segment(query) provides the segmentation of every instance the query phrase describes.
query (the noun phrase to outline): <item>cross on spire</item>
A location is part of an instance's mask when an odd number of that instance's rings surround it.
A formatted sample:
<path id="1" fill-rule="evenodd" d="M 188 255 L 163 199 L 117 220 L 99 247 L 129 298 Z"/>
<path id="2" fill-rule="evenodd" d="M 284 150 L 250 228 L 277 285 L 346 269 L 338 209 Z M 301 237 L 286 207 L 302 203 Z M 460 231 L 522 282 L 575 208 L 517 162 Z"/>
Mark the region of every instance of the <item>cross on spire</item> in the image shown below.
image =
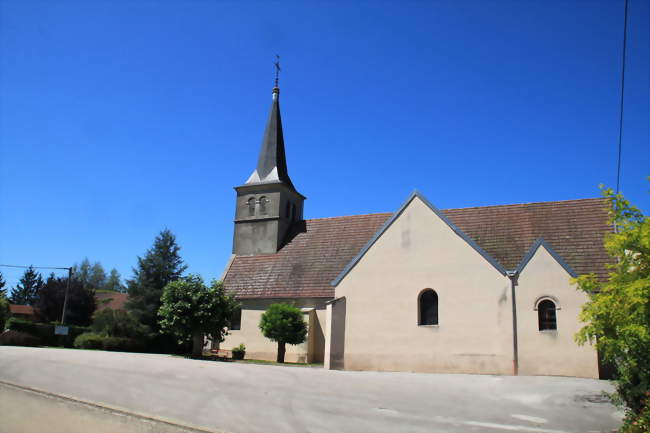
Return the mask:
<path id="1" fill-rule="evenodd" d="M 276 54 L 276 60 L 274 63 L 275 69 L 275 86 L 274 86 L 276 89 L 279 88 L 279 73 L 281 69 L 280 66 L 280 56 Z"/>

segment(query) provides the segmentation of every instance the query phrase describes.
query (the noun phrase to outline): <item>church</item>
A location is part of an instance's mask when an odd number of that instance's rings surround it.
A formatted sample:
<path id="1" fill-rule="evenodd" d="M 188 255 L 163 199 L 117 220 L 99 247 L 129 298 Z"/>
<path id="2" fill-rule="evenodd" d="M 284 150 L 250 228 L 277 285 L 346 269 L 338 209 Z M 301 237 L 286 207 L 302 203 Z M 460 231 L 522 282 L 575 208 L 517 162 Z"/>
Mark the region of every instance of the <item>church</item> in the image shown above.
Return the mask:
<path id="1" fill-rule="evenodd" d="M 244 185 L 236 187 L 233 251 L 222 276 L 226 288 L 241 302 L 241 313 L 221 346 L 226 349 L 245 343 L 248 358 L 275 360 L 277 345 L 264 337 L 258 327 L 262 313 L 273 303 L 286 302 L 301 308 L 309 330 L 305 343 L 287 347 L 286 361 L 320 363 L 327 369 L 518 375 L 554 375 L 599 378 L 598 354 L 592 345 L 578 346 L 573 337 L 582 326 L 578 316 L 586 295 L 569 282 L 572 277 L 591 272 L 604 279 L 609 258 L 603 246 L 603 237 L 614 229 L 608 223 L 607 200 L 600 198 L 440 210 L 419 192 L 412 192 L 395 212 L 312 219 L 304 219 L 304 197 L 292 182 L 288 172 L 279 103 L 280 91 L 276 85 L 256 167 Z"/>

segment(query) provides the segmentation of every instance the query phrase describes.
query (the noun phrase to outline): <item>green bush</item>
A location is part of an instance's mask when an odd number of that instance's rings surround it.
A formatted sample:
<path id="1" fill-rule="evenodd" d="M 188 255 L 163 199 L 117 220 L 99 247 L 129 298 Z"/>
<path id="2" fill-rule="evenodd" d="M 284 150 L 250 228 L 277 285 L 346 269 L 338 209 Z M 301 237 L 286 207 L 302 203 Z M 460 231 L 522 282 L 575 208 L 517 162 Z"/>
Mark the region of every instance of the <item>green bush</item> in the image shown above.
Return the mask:
<path id="1" fill-rule="evenodd" d="M 12 330 L 28 334 L 36 338 L 43 345 L 56 345 L 56 340 L 54 334 L 54 325 L 37 323 L 26 320 L 13 317 L 7 321 L 6 328 Z"/>
<path id="2" fill-rule="evenodd" d="M 237 359 L 239 360 L 244 359 L 245 355 L 246 349 L 245 345 L 242 343 L 238 346 L 232 348 L 232 357 L 233 359 Z"/>
<path id="3" fill-rule="evenodd" d="M 64 336 L 54 335 L 55 326 L 59 323 L 35 323 L 27 320 L 16 318 L 10 318 L 5 328 L 29 334 L 38 339 L 40 345 L 72 347 L 76 337 L 90 330 L 89 328 L 80 326 L 68 325 L 68 335 Z"/>
<path id="4" fill-rule="evenodd" d="M 143 345 L 136 340 L 130 338 L 118 337 L 112 337 L 103 337 L 103 346 L 104 350 L 111 351 L 138 351 L 142 349 Z"/>
<path id="5" fill-rule="evenodd" d="M 143 340 L 148 336 L 149 330 L 145 325 L 142 325 L 132 313 L 122 310 L 114 310 L 110 308 L 106 308 L 96 312 L 93 316 L 92 328 L 95 333 L 117 337 L 129 338 Z"/>
<path id="6" fill-rule="evenodd" d="M 623 425 L 618 432 L 622 433 L 646 433 L 650 431 L 650 406 L 646 406 L 637 414 L 629 409 L 626 414 Z M 646 402 L 650 397 L 650 391 L 646 391 Z"/>
<path id="7" fill-rule="evenodd" d="M 74 343 L 74 347 L 84 349 L 104 349 L 104 341 L 105 337 L 91 332 L 87 332 L 82 334 L 75 338 Z"/>
<path id="8" fill-rule="evenodd" d="M 27 333 L 26 333 L 13 330 L 8 330 L 0 334 L 0 345 L 27 346 L 39 346 L 39 339 Z"/>

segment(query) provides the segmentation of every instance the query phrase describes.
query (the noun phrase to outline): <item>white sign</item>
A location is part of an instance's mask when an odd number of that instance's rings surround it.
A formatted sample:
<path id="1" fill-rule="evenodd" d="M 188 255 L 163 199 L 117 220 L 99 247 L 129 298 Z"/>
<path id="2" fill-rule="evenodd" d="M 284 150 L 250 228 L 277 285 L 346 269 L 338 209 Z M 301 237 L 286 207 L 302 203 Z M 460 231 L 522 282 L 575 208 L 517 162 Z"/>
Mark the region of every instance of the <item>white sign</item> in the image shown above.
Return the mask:
<path id="1" fill-rule="evenodd" d="M 66 326 L 55 326 L 54 334 L 57 335 L 68 335 L 69 328 Z"/>

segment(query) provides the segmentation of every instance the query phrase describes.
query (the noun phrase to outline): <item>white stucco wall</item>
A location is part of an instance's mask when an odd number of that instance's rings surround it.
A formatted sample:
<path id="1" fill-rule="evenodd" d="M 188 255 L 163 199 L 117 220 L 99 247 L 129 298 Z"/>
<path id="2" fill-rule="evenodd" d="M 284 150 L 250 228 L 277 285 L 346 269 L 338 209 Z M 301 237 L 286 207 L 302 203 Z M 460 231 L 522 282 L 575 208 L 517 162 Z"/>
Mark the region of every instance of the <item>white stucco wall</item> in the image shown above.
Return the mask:
<path id="1" fill-rule="evenodd" d="M 598 365 L 596 349 L 591 345 L 579 346 L 574 342 L 574 336 L 582 326 L 578 318 L 581 307 L 587 300 L 587 296 L 570 283 L 570 275 L 555 259 L 544 246 L 540 246 L 520 274 L 516 290 L 519 355 L 519 372 L 524 375 L 556 375 L 598 378 Z M 538 313 L 535 309 L 536 302 L 543 297 L 550 297 L 557 301 L 559 308 L 556 312 L 557 330 L 553 331 L 549 330 L 540 331 L 538 324 Z"/>
<path id="2" fill-rule="evenodd" d="M 383 370 L 437 372 L 512 374 L 512 315 L 510 293 L 510 280 L 496 269 L 443 221 L 419 198 L 415 197 L 399 216 L 336 287 L 336 298 L 345 297 L 345 326 L 343 350 L 344 363 L 335 367 L 356 370 Z M 439 326 L 418 326 L 418 294 L 427 287 L 437 291 L 439 306 Z M 331 315 L 336 316 L 337 302 Z M 332 346 L 341 342 L 331 341 Z"/>

